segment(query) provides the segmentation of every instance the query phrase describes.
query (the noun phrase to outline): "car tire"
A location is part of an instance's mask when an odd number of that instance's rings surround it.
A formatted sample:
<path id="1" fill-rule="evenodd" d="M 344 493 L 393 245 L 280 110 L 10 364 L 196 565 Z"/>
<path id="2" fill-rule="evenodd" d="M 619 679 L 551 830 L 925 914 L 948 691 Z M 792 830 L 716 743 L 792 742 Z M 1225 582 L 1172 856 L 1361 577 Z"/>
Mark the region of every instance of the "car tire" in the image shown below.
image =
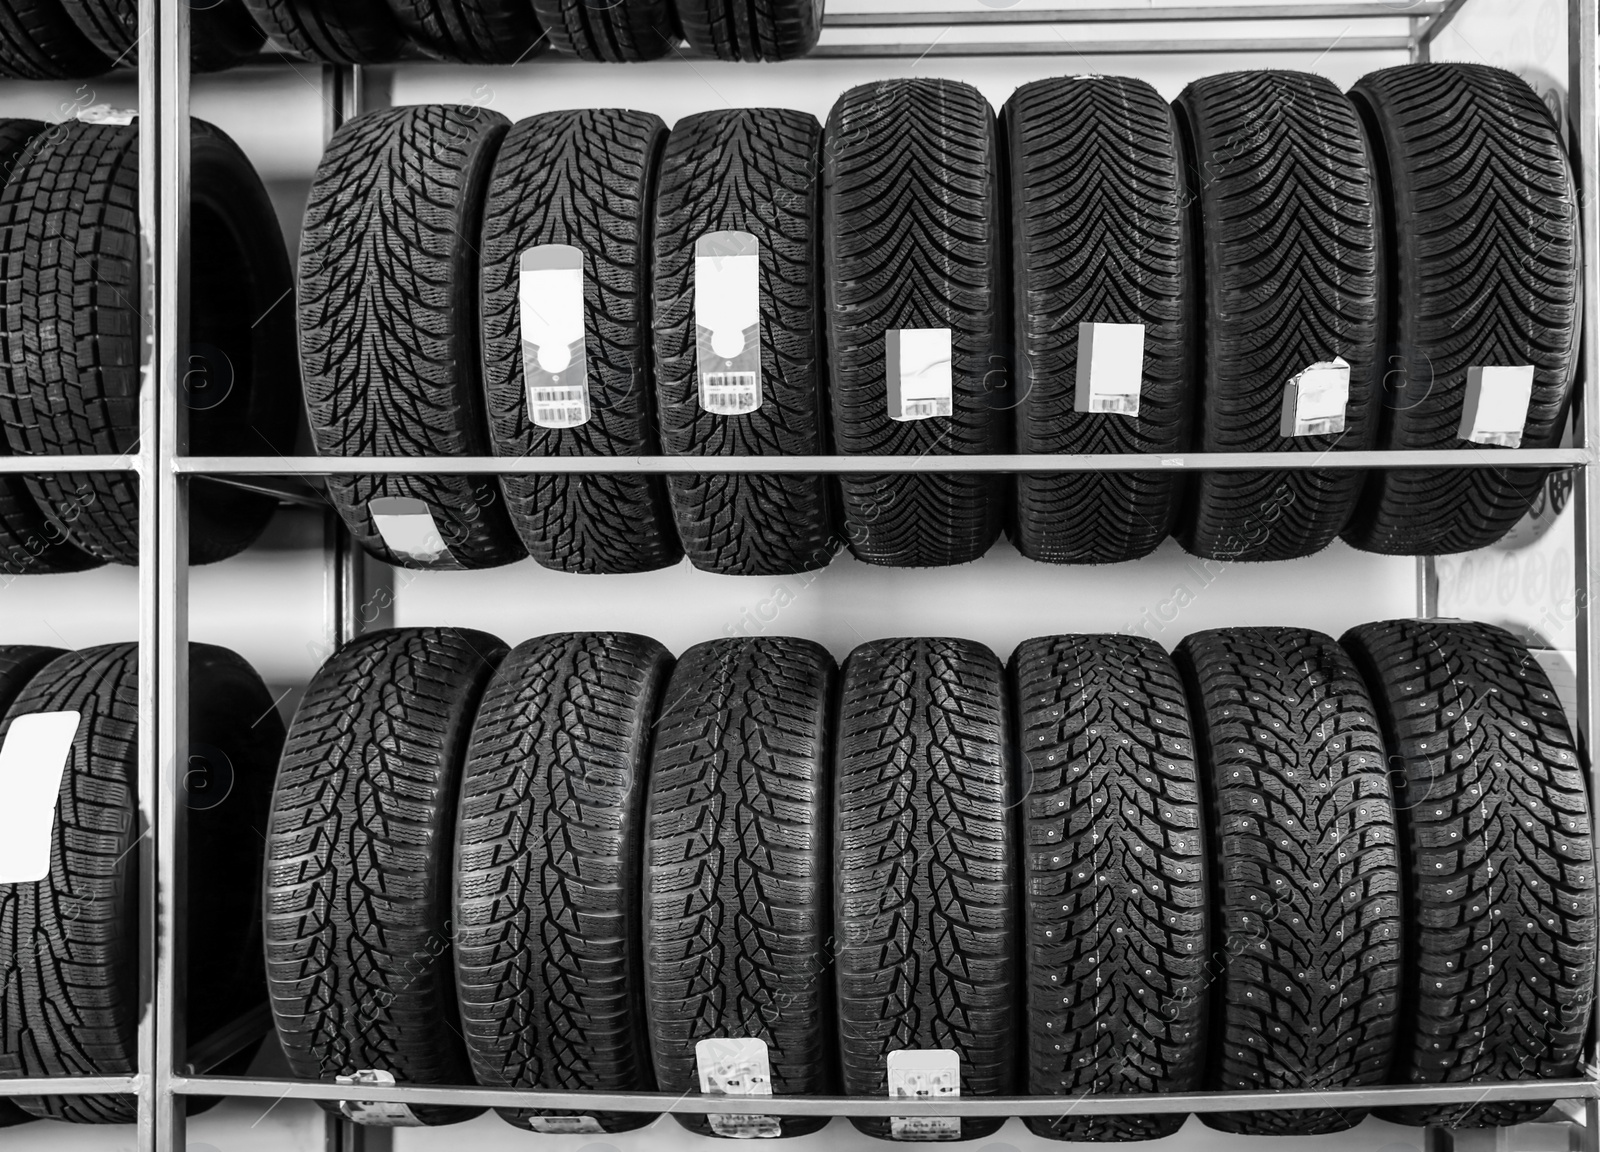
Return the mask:
<path id="1" fill-rule="evenodd" d="M 1172 110 L 1148 82 L 1118 77 L 1080 76 L 1035 81 L 1017 88 L 1001 112 L 1010 174 L 1016 381 L 1015 432 L 1018 453 L 1175 453 L 1187 449 L 1196 374 L 1196 292 L 1191 282 L 1190 227 L 1181 151 Z M 1024 557 L 1054 563 L 1111 563 L 1135 559 L 1152 553 L 1172 529 L 1183 492 L 1183 476 L 1170 472 L 1082 472 L 1017 476 L 1014 539 Z M 1143 324 L 1143 364 L 1136 415 L 1077 410 L 1075 383 L 1079 369 L 1081 324 Z"/>
<path id="2" fill-rule="evenodd" d="M 827 413 L 822 352 L 817 234 L 821 127 L 810 114 L 779 109 L 728 109 L 679 119 L 667 143 L 656 201 L 653 287 L 656 388 L 663 450 L 670 455 L 792 456 L 825 454 Z M 831 480 L 819 474 L 685 474 L 667 477 L 679 536 L 692 563 L 703 570 L 732 575 L 787 575 L 825 567 L 843 541 L 833 530 Z M 721 413 L 703 408 L 696 299 L 697 239 L 709 233 L 744 232 L 759 244 L 758 403 L 754 412 Z"/>

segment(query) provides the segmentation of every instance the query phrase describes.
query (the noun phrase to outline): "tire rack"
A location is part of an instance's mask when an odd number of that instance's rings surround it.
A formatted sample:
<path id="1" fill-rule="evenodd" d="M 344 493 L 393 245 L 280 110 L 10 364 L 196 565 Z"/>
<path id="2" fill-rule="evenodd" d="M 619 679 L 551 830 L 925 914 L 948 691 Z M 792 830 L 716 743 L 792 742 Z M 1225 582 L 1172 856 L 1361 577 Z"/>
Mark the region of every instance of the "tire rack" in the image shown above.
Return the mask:
<path id="1" fill-rule="evenodd" d="M 188 606 L 187 477 L 290 478 L 364 472 L 463 474 L 765 472 L 861 472 L 854 458 L 430 458 L 188 457 L 180 396 L 187 337 L 189 217 L 189 5 L 168 0 L 139 0 L 139 190 L 146 331 L 138 448 L 126 456 L 0 456 L 0 472 L 133 472 L 140 480 L 139 661 L 140 995 L 137 1072 L 129 1075 L 0 1080 L 0 1096 L 120 1093 L 137 1095 L 139 1152 L 179 1152 L 187 1146 L 184 1097 L 192 1095 L 333 1100 L 351 1096 L 351 1088 L 323 1081 L 209 1077 L 205 1072 L 271 1027 L 265 1005 L 190 1047 L 184 1039 L 186 810 L 179 795 L 180 765 L 186 762 Z M 1573 448 L 1382 452 L 1044 456 L 872 457 L 870 472 L 1027 472 L 1518 465 L 1573 466 L 1579 747 L 1600 728 L 1595 690 L 1600 657 L 1589 578 L 1600 561 L 1600 519 L 1594 473 L 1600 465 L 1600 406 L 1585 394 L 1600 377 L 1600 191 L 1596 107 L 1600 0 L 1568 0 L 1568 132 L 1580 200 L 1583 311 Z M 1095 40 L 1078 44 L 1098 55 L 1267 51 L 1406 49 L 1414 61 L 1427 61 L 1429 44 L 1466 0 L 1417 0 L 1401 14 L 1360 3 L 1217 5 L 1178 9 L 1095 9 L 835 14 L 827 28 L 951 27 L 993 24 L 1280 20 L 1380 16 L 1409 18 L 1409 36 L 1266 38 L 1223 36 L 1180 40 Z M 1558 1098 L 1583 1103 L 1583 1148 L 1600 1152 L 1600 1049 L 1591 1048 L 1583 1075 L 1573 1079 L 1321 1090 L 1080 1097 L 1072 1105 L 1081 1114 L 1274 1110 Z M 706 1113 L 885 1117 L 907 1109 L 889 1098 L 772 1096 L 741 1103 L 737 1098 L 402 1085 L 359 1088 L 360 1098 L 384 1102 Z M 355 636 L 368 566 L 364 555 L 330 515 L 324 604 L 328 639 L 341 642 Z M 1071 52 L 1065 41 L 944 43 L 821 44 L 818 57 L 983 56 Z M 1059 1112 L 1062 1096 L 973 1097 L 918 1103 L 916 1112 L 940 1116 L 1043 1116 Z M 324 135 L 383 94 L 361 68 L 322 68 L 329 112 Z M 328 1118 L 329 1151 L 387 1146 L 387 1133 Z M 1432 558 L 1417 559 L 1417 614 L 1434 614 L 1437 585 Z M 1600 798 L 1591 782 L 1591 821 L 1600 820 Z"/>

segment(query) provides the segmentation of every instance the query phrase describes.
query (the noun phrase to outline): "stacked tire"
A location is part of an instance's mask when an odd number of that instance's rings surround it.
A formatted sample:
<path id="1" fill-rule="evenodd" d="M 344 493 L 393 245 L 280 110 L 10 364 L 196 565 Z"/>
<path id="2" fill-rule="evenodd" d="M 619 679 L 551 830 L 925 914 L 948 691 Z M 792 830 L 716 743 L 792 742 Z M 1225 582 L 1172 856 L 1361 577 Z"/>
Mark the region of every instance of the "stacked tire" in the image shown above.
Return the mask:
<path id="1" fill-rule="evenodd" d="M 23 646 L 0 647 L 0 748 L 13 764 L 46 777 L 60 769 L 59 786 L 45 829 L 21 833 L 9 844 L 5 882 L 0 883 L 0 1078 L 133 1075 L 138 1070 L 137 1029 L 146 1006 L 141 995 L 140 874 L 142 863 L 137 759 L 139 682 L 137 645 L 127 642 L 70 652 Z M 192 1044 L 234 1023 L 265 1002 L 259 896 L 267 812 L 285 731 L 270 692 L 246 662 L 226 649 L 196 643 L 190 647 L 189 763 L 180 784 L 188 815 L 188 908 L 205 930 L 189 934 L 187 1036 Z M 133 1124 L 138 1101 L 131 1095 L 50 1095 L 9 1097 L 0 1124 L 38 1117 L 84 1123 Z M 213 1070 L 223 1075 L 244 1073 L 259 1045 L 245 1044 Z M 36 834 L 40 858 L 30 863 L 16 856 L 21 841 Z M 196 1100 L 191 1110 L 216 1101 Z"/>
<path id="2" fill-rule="evenodd" d="M 1129 1098 L 1125 1114 L 1029 1117 L 1034 1133 L 1058 1140 L 1140 1140 L 1172 1135 L 1184 1117 L 1148 1106 L 1167 1093 L 1333 1089 L 1575 1076 L 1592 1005 L 1596 917 L 1587 800 L 1570 732 L 1543 671 L 1514 637 L 1490 625 L 1408 620 L 1364 625 L 1339 639 L 1295 627 L 1222 629 L 1189 636 L 1172 655 L 1140 636 L 1051 636 L 1025 641 L 1004 667 L 986 647 L 959 639 L 883 639 L 858 646 L 839 669 L 820 645 L 787 637 L 733 638 L 693 646 L 676 661 L 655 641 L 625 633 L 553 634 L 508 649 L 485 633 L 423 628 L 376 633 L 347 645 L 319 671 L 288 734 L 268 838 L 266 955 L 279 1034 L 296 1074 L 313 1079 L 382 1071 L 402 1082 L 610 1092 L 715 1090 L 711 1066 L 736 1051 L 739 1076 L 764 1076 L 775 1095 L 892 1095 L 894 1052 L 943 1049 L 959 1094 Z M 1366 1116 L 1363 1108 L 1204 1113 L 1204 1123 L 1230 1133 L 1280 1136 L 1343 1132 Z M 505 1108 L 507 1121 L 536 1132 L 628 1131 L 653 1119 L 646 1113 Z M 1512 1124 L 1538 1115 L 1542 1102 L 1382 1109 L 1388 1119 L 1464 1127 Z M 725 1137 L 806 1135 L 825 1119 L 679 1115 L 692 1132 Z M 448 1124 L 476 1110 L 417 1105 L 405 1123 Z M 942 1138 L 983 1138 L 1000 1120 L 967 1118 Z M 900 1120 L 856 1119 L 863 1133 L 905 1139 Z"/>
<path id="3" fill-rule="evenodd" d="M 18 150 L 0 195 L 0 417 L 5 424 L 4 452 L 13 455 L 129 455 L 137 449 L 144 323 L 139 286 L 138 129 L 132 124 L 4 121 L 0 139 Z M 182 383 L 192 450 L 198 454 L 292 453 L 297 409 L 292 313 L 286 301 L 294 286 L 277 218 L 261 180 L 239 148 L 220 130 L 198 119 L 191 126 L 192 291 L 189 368 Z M 106 562 L 135 565 L 139 562 L 139 499 L 132 472 L 9 474 L 0 483 L 0 571 L 10 574 L 80 571 Z M 236 554 L 258 539 L 278 505 L 274 497 L 198 477 L 190 485 L 190 562 L 211 563 Z"/>

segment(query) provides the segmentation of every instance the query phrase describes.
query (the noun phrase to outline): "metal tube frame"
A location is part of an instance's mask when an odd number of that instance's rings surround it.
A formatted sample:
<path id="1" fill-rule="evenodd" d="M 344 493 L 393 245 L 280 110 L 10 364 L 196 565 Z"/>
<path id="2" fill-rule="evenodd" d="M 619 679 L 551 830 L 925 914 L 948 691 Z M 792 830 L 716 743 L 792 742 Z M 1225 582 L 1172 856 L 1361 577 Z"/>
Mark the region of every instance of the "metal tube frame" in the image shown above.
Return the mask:
<path id="1" fill-rule="evenodd" d="M 266 1024 L 260 1011 L 247 1015 L 186 1051 L 183 1008 L 186 820 L 180 790 L 187 738 L 188 476 L 321 476 L 356 473 L 525 474 L 569 472 L 1046 472 L 1177 469 L 1574 466 L 1579 740 L 1585 757 L 1600 723 L 1595 691 L 1600 639 L 1590 607 L 1590 574 L 1600 559 L 1594 468 L 1600 457 L 1600 404 L 1588 393 L 1600 383 L 1600 172 L 1597 162 L 1597 46 L 1600 0 L 1569 0 L 1569 125 L 1581 199 L 1583 328 L 1574 448 L 1530 451 L 1275 453 L 1116 457 L 1013 456 L 556 459 L 370 459 L 189 457 L 180 385 L 188 335 L 189 5 L 139 0 L 141 58 L 139 71 L 140 205 L 146 338 L 138 450 L 126 456 L 0 457 L 0 471 L 131 471 L 139 477 L 141 515 L 139 621 L 140 1016 L 137 1071 L 132 1075 L 0 1080 L 0 1096 L 124 1092 L 139 1098 L 139 1152 L 177 1152 L 185 1147 L 184 1098 L 193 1094 L 331 1100 L 351 1096 L 351 1088 L 323 1082 L 197 1075 Z M 1200 1112 L 1478 1102 L 1557 1098 L 1583 1101 L 1585 1149 L 1600 1152 L 1600 1050 L 1591 1050 L 1581 1079 L 1269 1092 L 1192 1093 L 1119 1097 L 974 1097 L 917 1102 L 917 1114 L 980 1116 Z M 884 1116 L 906 1112 L 906 1102 L 864 1097 L 717 1097 L 401 1085 L 358 1089 L 362 1099 L 397 1102 L 687 1113 Z M 346 641 L 360 630 L 365 561 L 336 521 L 330 521 L 325 628 L 329 643 Z M 1069 13 L 1076 22 L 1351 16 L 1356 4 L 1267 5 L 1243 14 L 1235 7 Z M 1410 11 L 1412 34 L 1397 45 L 1426 60 L 1429 43 L 1458 12 L 1464 0 L 1425 0 Z M 327 131 L 359 109 L 363 80 L 356 69 L 328 69 L 324 76 L 332 94 Z M 830 26 L 882 26 L 960 21 L 919 15 L 829 20 Z M 1431 565 L 1418 562 L 1418 612 L 1436 609 Z M 1185 51 L 1213 52 L 1266 41 L 1192 42 Z M 329 1130 L 341 1148 L 360 1145 L 348 1130 Z M 1130 41 L 1128 51 L 1161 52 L 1161 44 Z M 866 46 L 832 54 L 894 54 Z M 1083 43 L 1056 51 L 1111 51 Z M 1002 54 L 1016 46 L 990 45 L 981 54 Z M 1600 794 L 1590 805 L 1600 833 Z"/>

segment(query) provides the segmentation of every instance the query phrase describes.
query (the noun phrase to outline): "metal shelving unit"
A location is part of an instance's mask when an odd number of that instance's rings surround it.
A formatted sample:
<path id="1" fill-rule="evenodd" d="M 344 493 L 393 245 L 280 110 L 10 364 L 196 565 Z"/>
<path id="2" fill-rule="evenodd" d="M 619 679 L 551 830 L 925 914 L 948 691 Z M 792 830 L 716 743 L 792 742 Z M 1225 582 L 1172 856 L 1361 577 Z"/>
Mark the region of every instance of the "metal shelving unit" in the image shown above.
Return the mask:
<path id="1" fill-rule="evenodd" d="M 1594 689 L 1600 668 L 1589 575 L 1600 561 L 1594 468 L 1600 463 L 1600 406 L 1592 394 L 1600 379 L 1600 198 L 1596 105 L 1600 0 L 1568 0 L 1568 111 L 1574 163 L 1581 195 L 1583 342 L 1573 448 L 1504 451 L 1190 454 L 1179 456 L 983 456 L 728 458 L 331 459 L 311 457 L 189 457 L 180 389 L 187 345 L 188 227 L 189 5 L 168 0 L 140 0 L 139 145 L 147 344 L 139 448 L 129 456 L 0 457 L 2 472 L 133 471 L 140 478 L 139 717 L 141 996 L 137 1072 L 124 1076 L 0 1080 L 0 1096 L 121 1092 L 138 1096 L 140 1152 L 172 1152 L 186 1148 L 184 1100 L 193 1095 L 330 1100 L 352 1097 L 388 1102 L 675 1112 L 882 1117 L 906 1112 L 907 1104 L 885 1098 L 772 1096 L 749 1100 L 650 1093 L 587 1093 L 406 1085 L 353 1089 L 333 1083 L 206 1076 L 206 1071 L 271 1027 L 264 1007 L 192 1046 L 185 1043 L 186 809 L 178 792 L 186 760 L 188 603 L 187 486 L 194 476 L 303 480 L 348 473 L 518 474 L 572 472 L 1045 472 L 1179 469 L 1569 466 L 1574 468 L 1579 715 L 1575 717 L 1585 748 L 1600 720 Z M 828 16 L 828 30 L 943 28 L 933 44 L 823 43 L 819 57 L 938 55 L 1234 53 L 1392 49 L 1426 61 L 1431 41 L 1454 19 L 1467 0 L 1412 0 L 1408 3 L 1313 3 L 1142 8 L 849 12 Z M 1588 1152 L 1600 1152 L 1600 1053 L 1591 1049 L 1584 1074 L 1576 1079 L 1304 1091 L 1076 1098 L 1070 1106 L 1082 1114 L 1202 1112 L 1547 1099 L 1581 1100 Z M 1183 40 L 1148 38 L 1008 42 L 948 39 L 944 32 L 988 26 L 1222 25 L 1319 19 L 1351 22 L 1338 36 L 1205 35 Z M 357 634 L 365 561 L 336 521 L 327 534 L 326 638 L 339 642 Z M 973 1097 L 917 1103 L 915 1112 L 932 1116 L 1058 1115 L 1064 1097 Z M 324 134 L 360 109 L 362 93 L 374 89 L 355 69 L 321 70 L 330 112 Z M 1400 20 L 1409 26 L 1405 36 L 1349 34 L 1361 22 Z M 1434 604 L 1430 562 L 1418 561 L 1418 612 L 1428 614 Z M 356 1146 L 349 1126 L 329 1122 L 330 1147 Z"/>

